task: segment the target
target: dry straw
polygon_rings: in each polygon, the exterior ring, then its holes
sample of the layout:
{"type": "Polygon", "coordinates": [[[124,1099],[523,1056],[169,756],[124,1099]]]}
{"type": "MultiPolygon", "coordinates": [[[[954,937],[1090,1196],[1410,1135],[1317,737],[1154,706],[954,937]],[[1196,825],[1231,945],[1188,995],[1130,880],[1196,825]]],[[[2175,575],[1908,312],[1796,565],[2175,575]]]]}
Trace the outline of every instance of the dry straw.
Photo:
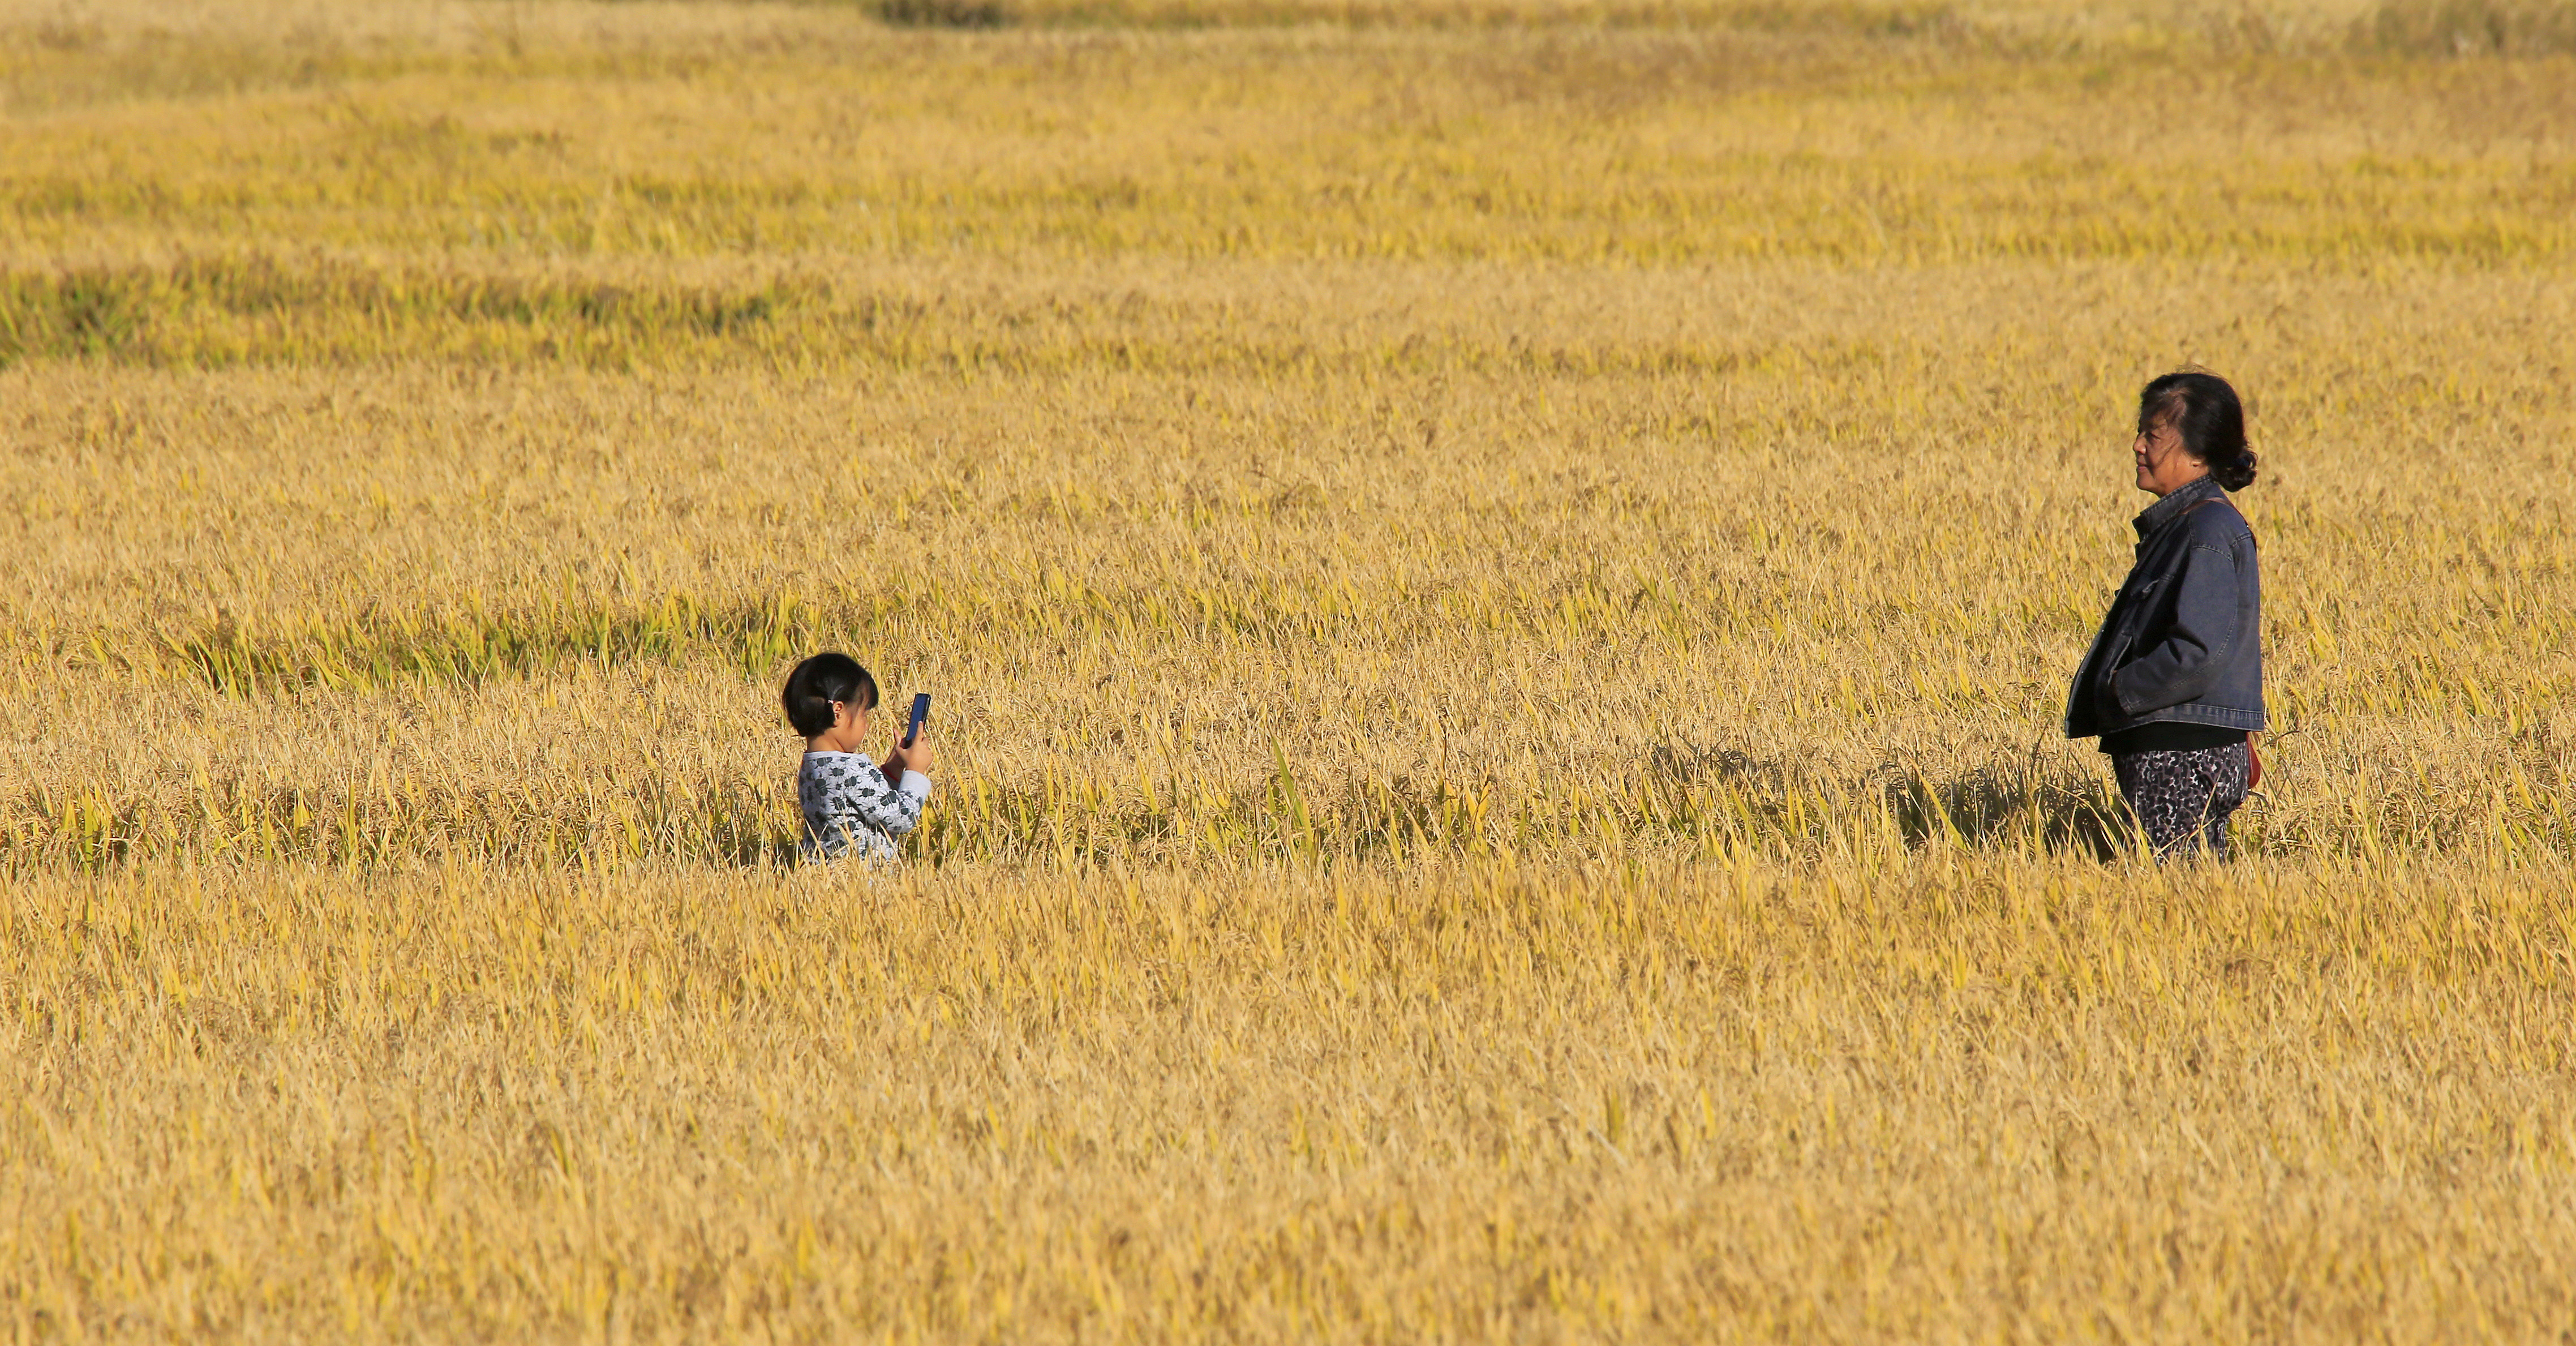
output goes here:
{"type": "Polygon", "coordinates": [[[0,5],[0,1331],[20,1339],[2403,1339],[2551,1336],[2575,1317],[2567,804],[2576,81],[2558,9],[2494,4],[1051,4],[867,6],[42,3],[0,5]],[[2196,360],[2252,394],[2274,733],[2236,868],[2162,874],[2132,858],[2098,756],[2055,735],[2063,684],[2128,557],[2125,417],[2144,378],[2196,360]],[[906,876],[785,871],[793,755],[773,694],[788,661],[829,645],[940,701],[942,784],[906,876]]]}

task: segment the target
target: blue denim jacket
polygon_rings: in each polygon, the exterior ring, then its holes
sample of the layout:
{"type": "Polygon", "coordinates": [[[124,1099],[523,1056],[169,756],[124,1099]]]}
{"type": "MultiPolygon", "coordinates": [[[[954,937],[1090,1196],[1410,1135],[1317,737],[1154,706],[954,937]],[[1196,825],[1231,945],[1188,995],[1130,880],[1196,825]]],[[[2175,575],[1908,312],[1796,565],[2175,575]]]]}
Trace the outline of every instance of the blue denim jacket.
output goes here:
{"type": "Polygon", "coordinates": [[[2069,738],[2091,737],[2160,721],[2258,732],[2266,727],[2261,674],[2260,591],[2256,545],[2250,527],[2217,483],[2206,478],[2168,494],[2136,518],[2136,561],[2073,681],[2064,727],[2069,738]]]}

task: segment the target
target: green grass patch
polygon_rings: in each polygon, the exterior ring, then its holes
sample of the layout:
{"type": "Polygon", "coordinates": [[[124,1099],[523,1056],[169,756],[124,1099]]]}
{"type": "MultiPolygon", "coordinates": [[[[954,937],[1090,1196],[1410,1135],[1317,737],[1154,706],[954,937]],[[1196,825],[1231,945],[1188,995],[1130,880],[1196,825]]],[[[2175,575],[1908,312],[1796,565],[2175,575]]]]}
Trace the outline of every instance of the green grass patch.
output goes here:
{"type": "Polygon", "coordinates": [[[326,260],[290,263],[265,255],[186,258],[176,262],[0,272],[0,366],[33,359],[87,359],[152,366],[224,367],[248,363],[334,363],[422,354],[624,368],[689,352],[758,343],[779,315],[820,297],[814,289],[780,281],[731,289],[427,269],[386,269],[326,260]]]}
{"type": "Polygon", "coordinates": [[[125,661],[154,671],[173,672],[227,696],[287,695],[308,688],[379,688],[420,682],[468,685],[590,662],[611,666],[709,656],[759,678],[771,677],[790,657],[823,641],[825,624],[813,609],[787,594],[765,605],[718,605],[675,594],[652,606],[617,608],[546,599],[521,612],[495,613],[473,606],[424,611],[381,611],[341,621],[316,620],[292,628],[252,631],[225,615],[195,627],[164,633],[158,649],[125,661]]]}

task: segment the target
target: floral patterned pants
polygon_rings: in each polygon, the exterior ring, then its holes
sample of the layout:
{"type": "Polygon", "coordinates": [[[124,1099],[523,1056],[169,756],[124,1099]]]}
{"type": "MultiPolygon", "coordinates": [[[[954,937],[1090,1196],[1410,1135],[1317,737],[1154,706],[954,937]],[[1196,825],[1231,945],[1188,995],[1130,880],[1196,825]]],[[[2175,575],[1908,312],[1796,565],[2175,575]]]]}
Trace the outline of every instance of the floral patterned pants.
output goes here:
{"type": "Polygon", "coordinates": [[[2196,855],[2204,846],[2215,859],[2228,857],[2227,820],[2248,796],[2251,759],[2248,744],[2238,743],[2218,747],[2111,754],[2113,768],[2123,795],[2159,860],[2196,855]]]}

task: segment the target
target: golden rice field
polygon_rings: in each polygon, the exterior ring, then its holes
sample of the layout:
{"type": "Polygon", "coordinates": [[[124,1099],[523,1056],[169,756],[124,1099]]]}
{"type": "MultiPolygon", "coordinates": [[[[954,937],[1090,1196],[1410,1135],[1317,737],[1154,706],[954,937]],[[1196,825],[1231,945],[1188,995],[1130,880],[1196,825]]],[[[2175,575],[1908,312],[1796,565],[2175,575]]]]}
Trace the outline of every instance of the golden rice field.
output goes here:
{"type": "Polygon", "coordinates": [[[489,0],[0,0],[0,1340],[25,1341],[2564,1341],[2576,1335],[2576,616],[2576,11],[2551,0],[923,0],[797,5],[489,0]],[[2127,561],[2130,399],[2146,377],[2196,361],[2251,396],[2274,732],[2234,865],[2159,871],[2132,856],[2107,769],[2056,729],[2065,683],[2127,561]],[[798,870],[784,667],[830,646],[939,701],[940,786],[902,874],[798,870]]]}

